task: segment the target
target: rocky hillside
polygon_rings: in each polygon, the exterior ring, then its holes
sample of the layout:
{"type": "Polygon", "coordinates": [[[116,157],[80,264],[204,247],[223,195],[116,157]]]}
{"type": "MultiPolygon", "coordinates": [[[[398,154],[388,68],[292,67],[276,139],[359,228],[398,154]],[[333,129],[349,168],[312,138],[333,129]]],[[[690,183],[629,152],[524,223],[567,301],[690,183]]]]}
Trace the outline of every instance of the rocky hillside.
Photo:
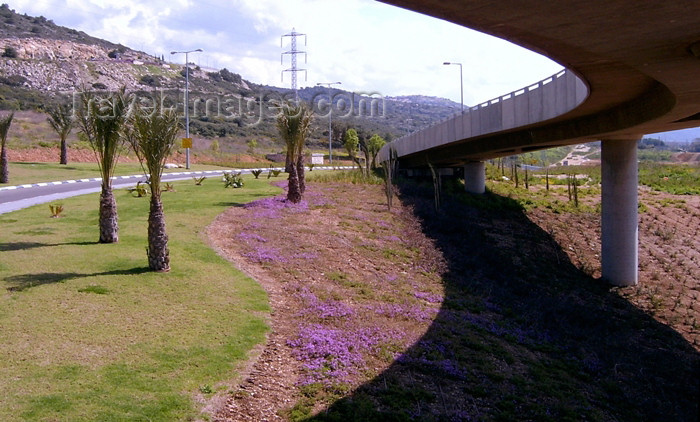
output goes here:
{"type": "Polygon", "coordinates": [[[137,88],[140,75],[139,69],[133,69],[134,63],[146,63],[158,60],[147,55],[107,41],[92,37],[85,33],[57,25],[42,16],[33,17],[16,13],[4,3],[0,8],[0,49],[2,56],[0,63],[0,83],[11,87],[24,88],[51,93],[70,91],[85,86],[112,89],[125,85],[130,88],[137,88]]]}
{"type": "Polygon", "coordinates": [[[169,76],[166,80],[172,80],[174,85],[180,69],[172,69],[170,65],[158,63],[156,59],[125,49],[125,54],[112,59],[108,56],[112,50],[108,50],[101,46],[84,44],[72,41],[35,38],[0,38],[0,49],[13,52],[10,57],[4,57],[0,62],[0,81],[7,85],[51,92],[72,91],[85,85],[89,88],[114,89],[125,86],[131,89],[137,89],[142,85],[141,78],[156,71],[169,76]]]}
{"type": "MultiPolygon", "coordinates": [[[[111,90],[124,86],[131,90],[147,89],[155,87],[176,88],[182,84],[182,65],[168,63],[157,57],[97,38],[76,30],[59,26],[42,16],[34,17],[18,14],[4,3],[0,8],[0,86],[30,90],[55,95],[85,88],[111,90]]],[[[193,90],[222,90],[249,89],[247,84],[240,78],[230,78],[222,88],[204,85],[223,81],[218,72],[208,73],[198,68],[191,68],[193,90]]],[[[6,89],[1,94],[4,98],[15,97],[14,108],[32,108],[36,106],[23,95],[14,95],[6,89]]]]}
{"type": "Polygon", "coordinates": [[[43,38],[19,38],[11,37],[2,39],[0,46],[5,51],[14,51],[14,53],[6,53],[9,58],[26,59],[43,61],[47,60],[52,61],[82,61],[106,59],[108,52],[102,47],[95,45],[90,45],[72,41],[62,40],[54,40],[43,38]]]}

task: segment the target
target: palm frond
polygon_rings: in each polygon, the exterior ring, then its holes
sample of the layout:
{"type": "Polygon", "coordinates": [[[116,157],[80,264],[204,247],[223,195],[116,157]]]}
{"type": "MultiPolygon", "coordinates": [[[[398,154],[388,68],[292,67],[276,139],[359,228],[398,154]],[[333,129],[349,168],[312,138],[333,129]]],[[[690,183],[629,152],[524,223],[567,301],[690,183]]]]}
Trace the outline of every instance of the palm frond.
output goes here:
{"type": "Polygon", "coordinates": [[[158,104],[147,111],[136,106],[130,122],[130,128],[126,132],[126,136],[150,178],[152,195],[160,196],[160,183],[165,162],[175,146],[175,142],[179,129],[179,117],[173,109],[164,109],[158,104]]]}
{"type": "Polygon", "coordinates": [[[62,140],[64,140],[73,128],[75,122],[72,109],[67,105],[57,105],[50,107],[46,110],[48,115],[47,120],[51,126],[57,133],[62,140]]]}
{"type": "Polygon", "coordinates": [[[81,95],[81,107],[77,113],[77,122],[92,148],[99,166],[104,185],[110,186],[113,174],[123,141],[121,131],[130,112],[130,97],[123,88],[119,91],[106,96],[97,96],[94,92],[84,91],[81,95]]]}
{"type": "Polygon", "coordinates": [[[295,105],[288,102],[281,107],[281,112],[277,120],[277,127],[280,134],[287,146],[288,151],[291,151],[296,156],[301,153],[307,136],[309,132],[312,120],[312,115],[311,111],[306,105],[302,104],[295,105]]]}

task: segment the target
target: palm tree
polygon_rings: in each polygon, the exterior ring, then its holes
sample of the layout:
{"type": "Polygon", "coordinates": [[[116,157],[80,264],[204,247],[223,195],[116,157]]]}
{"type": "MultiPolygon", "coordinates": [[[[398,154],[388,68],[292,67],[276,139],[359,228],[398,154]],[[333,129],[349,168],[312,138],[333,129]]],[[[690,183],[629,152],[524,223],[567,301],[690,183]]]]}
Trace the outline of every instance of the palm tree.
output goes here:
{"type": "Polygon", "coordinates": [[[148,222],[148,246],[147,251],[149,266],[153,271],[166,272],[170,270],[168,240],[161,198],[161,180],[164,164],[174,147],[179,128],[179,118],[174,110],[163,110],[158,102],[155,107],[147,113],[137,108],[134,112],[131,120],[132,126],[126,132],[126,137],[139,159],[144,172],[149,176],[151,192],[150,208],[148,222]]]}
{"type": "Polygon", "coordinates": [[[123,141],[121,134],[128,112],[128,98],[123,87],[119,92],[114,93],[107,97],[96,97],[92,92],[84,91],[81,96],[82,103],[77,115],[77,120],[82,132],[86,137],[94,152],[102,178],[99,217],[100,243],[118,243],[118,222],[117,205],[113,194],[111,181],[123,141]]]}
{"type": "Polygon", "coordinates": [[[9,172],[7,155],[6,148],[6,141],[8,132],[12,121],[14,116],[14,112],[9,115],[2,118],[0,118],[0,140],[1,144],[0,153],[0,183],[9,183],[9,172]]]}
{"type": "Polygon", "coordinates": [[[303,103],[296,105],[287,102],[280,109],[280,113],[277,119],[277,126],[281,136],[285,142],[287,147],[287,158],[289,175],[287,200],[296,203],[300,202],[305,189],[304,174],[304,161],[303,150],[306,139],[309,133],[312,120],[311,110],[303,103]]]}
{"type": "Polygon", "coordinates": [[[60,147],[61,151],[60,156],[60,164],[67,165],[67,147],[66,138],[73,128],[74,120],[72,111],[68,105],[56,105],[47,109],[48,116],[47,120],[54,130],[56,131],[60,138],[60,147]]]}

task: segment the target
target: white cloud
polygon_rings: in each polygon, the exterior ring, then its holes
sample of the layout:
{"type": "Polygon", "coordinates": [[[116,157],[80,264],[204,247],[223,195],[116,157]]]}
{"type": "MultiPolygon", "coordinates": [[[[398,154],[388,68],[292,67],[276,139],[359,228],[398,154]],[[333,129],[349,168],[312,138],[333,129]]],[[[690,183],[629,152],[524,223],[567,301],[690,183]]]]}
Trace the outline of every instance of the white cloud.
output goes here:
{"type": "MultiPolygon", "coordinates": [[[[449,23],[369,0],[201,0],[158,0],[150,1],[124,0],[118,3],[96,0],[15,0],[9,7],[31,15],[43,15],[59,24],[82,30],[92,35],[154,54],[167,54],[172,50],[203,48],[205,52],[189,58],[203,65],[227,68],[254,82],[280,86],[280,72],[290,66],[288,58],[280,66],[280,36],[294,29],[308,35],[308,43],[298,47],[308,52],[308,63],[298,66],[308,69],[308,81],[299,76],[299,86],[309,86],[319,82],[342,81],[344,89],[355,91],[376,91],[386,95],[425,94],[450,98],[459,102],[459,75],[457,66],[442,66],[443,61],[461,62],[463,66],[465,104],[474,104],[520,88],[557,72],[561,67],[533,53],[499,40],[449,23]]],[[[173,58],[174,62],[182,62],[184,58],[173,58]]],[[[289,75],[285,75],[285,87],[289,82],[289,75]]]]}

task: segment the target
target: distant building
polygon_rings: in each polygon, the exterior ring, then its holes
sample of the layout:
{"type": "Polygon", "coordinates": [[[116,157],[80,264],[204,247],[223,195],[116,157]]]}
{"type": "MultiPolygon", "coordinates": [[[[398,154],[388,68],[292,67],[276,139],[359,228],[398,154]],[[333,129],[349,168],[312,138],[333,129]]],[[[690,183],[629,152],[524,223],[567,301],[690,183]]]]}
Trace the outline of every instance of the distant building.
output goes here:
{"type": "Polygon", "coordinates": [[[324,163],[324,154],[318,153],[314,153],[312,154],[311,155],[311,164],[317,165],[318,164],[323,165],[324,163]]]}

